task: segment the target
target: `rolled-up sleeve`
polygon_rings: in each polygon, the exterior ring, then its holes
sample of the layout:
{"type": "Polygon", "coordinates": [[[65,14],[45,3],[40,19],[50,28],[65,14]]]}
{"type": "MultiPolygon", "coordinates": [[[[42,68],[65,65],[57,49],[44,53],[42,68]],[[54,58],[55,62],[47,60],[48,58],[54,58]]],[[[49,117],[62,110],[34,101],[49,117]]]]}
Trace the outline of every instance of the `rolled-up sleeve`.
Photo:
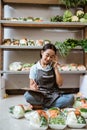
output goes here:
{"type": "Polygon", "coordinates": [[[36,69],[37,71],[36,65],[34,65],[30,68],[29,77],[31,79],[36,79],[36,69]]]}

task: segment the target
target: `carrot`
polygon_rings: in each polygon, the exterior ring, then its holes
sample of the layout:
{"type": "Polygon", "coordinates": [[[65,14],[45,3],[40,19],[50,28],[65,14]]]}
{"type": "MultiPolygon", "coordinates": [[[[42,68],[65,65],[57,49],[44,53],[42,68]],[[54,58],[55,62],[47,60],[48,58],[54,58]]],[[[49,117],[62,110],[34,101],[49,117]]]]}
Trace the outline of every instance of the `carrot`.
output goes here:
{"type": "Polygon", "coordinates": [[[75,115],[80,115],[80,112],[77,108],[75,111],[75,115]]]}
{"type": "Polygon", "coordinates": [[[52,118],[58,117],[57,116],[59,113],[59,111],[57,110],[49,110],[50,116],[52,118]]]}
{"type": "Polygon", "coordinates": [[[40,116],[44,116],[48,121],[48,117],[45,111],[43,110],[36,110],[40,116]]]}

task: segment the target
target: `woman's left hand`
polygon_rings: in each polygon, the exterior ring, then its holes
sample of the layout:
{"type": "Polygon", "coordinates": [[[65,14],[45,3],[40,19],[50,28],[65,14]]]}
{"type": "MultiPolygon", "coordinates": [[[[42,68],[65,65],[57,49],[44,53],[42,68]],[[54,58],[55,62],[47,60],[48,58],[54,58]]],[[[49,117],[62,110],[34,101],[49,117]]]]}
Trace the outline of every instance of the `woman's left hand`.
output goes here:
{"type": "Polygon", "coordinates": [[[57,68],[59,64],[58,61],[58,56],[56,54],[55,57],[53,59],[53,68],[57,68]]]}

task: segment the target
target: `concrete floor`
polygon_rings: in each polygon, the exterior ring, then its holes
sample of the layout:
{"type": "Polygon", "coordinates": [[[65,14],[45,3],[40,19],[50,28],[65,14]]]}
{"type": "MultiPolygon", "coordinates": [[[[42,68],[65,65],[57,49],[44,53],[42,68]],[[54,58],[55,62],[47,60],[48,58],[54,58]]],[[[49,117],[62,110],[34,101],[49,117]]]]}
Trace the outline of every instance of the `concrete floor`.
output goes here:
{"type": "Polygon", "coordinates": [[[8,98],[0,100],[0,130],[28,130],[29,129],[28,126],[28,121],[24,119],[19,119],[21,120],[17,119],[12,118],[9,112],[9,107],[19,104],[25,104],[25,100],[24,100],[23,96],[9,96],[8,98]]]}
{"type": "MultiPolygon", "coordinates": [[[[12,117],[11,116],[9,112],[9,107],[20,104],[26,104],[26,102],[23,96],[21,95],[22,96],[18,95],[20,96],[16,95],[18,96],[14,95],[16,96],[8,96],[8,97],[4,99],[0,99],[0,130],[31,130],[29,127],[28,121],[24,118],[22,119],[16,119],[12,117]]],[[[71,129],[67,128],[64,130],[78,130],[76,129],[71,129]]],[[[87,128],[83,129],[78,129],[81,130],[87,130],[87,128]]]]}

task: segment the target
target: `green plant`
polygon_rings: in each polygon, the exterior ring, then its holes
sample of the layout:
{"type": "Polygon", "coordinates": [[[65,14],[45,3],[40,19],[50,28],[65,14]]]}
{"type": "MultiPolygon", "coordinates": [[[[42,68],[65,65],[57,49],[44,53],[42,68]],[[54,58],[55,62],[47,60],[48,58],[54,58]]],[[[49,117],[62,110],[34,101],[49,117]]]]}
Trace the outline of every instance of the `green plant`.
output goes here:
{"type": "Polygon", "coordinates": [[[66,45],[62,42],[60,42],[56,41],[55,44],[55,45],[59,52],[61,56],[65,57],[69,54],[70,50],[67,46],[64,46],[66,45]]]}
{"type": "Polygon", "coordinates": [[[87,52],[87,39],[84,39],[79,41],[82,48],[87,52]]]}
{"type": "Polygon", "coordinates": [[[70,39],[65,40],[64,42],[60,42],[56,41],[55,44],[55,45],[59,52],[61,56],[65,57],[69,54],[71,50],[78,46],[82,47],[84,50],[85,51],[87,51],[87,39],[80,40],[72,39],[68,38],[70,39]]]}
{"type": "Polygon", "coordinates": [[[74,7],[76,10],[78,6],[82,6],[83,4],[83,6],[87,4],[87,0],[61,0],[61,1],[66,7],[68,9],[72,7],[74,7]]]}

